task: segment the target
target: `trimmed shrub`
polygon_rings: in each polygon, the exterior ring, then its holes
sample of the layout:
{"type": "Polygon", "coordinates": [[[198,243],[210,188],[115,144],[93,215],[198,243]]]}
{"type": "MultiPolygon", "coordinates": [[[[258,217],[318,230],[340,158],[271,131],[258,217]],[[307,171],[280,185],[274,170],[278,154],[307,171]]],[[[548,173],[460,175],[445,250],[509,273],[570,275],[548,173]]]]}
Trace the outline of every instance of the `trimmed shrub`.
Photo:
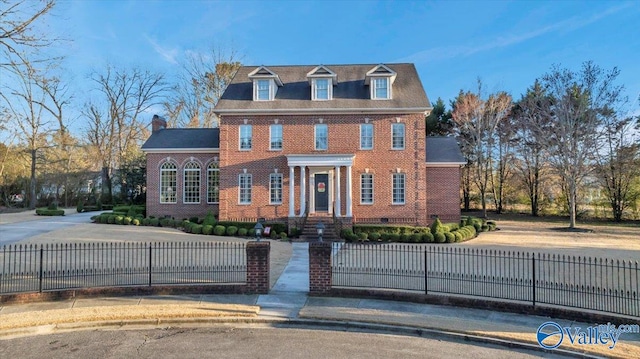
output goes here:
{"type": "Polygon", "coordinates": [[[241,237],[246,237],[248,233],[248,230],[245,228],[238,228],[238,230],[237,235],[241,237]]]}
{"type": "Polygon", "coordinates": [[[368,240],[368,234],[365,232],[359,232],[357,235],[359,241],[363,241],[368,240]]]}
{"type": "Polygon", "coordinates": [[[36,214],[42,216],[64,216],[64,210],[53,209],[43,208],[38,208],[40,209],[36,209],[36,214]]]}
{"type": "Polygon", "coordinates": [[[418,233],[414,233],[410,235],[410,242],[417,243],[421,242],[422,236],[422,234],[418,233]]]}
{"type": "Polygon", "coordinates": [[[368,234],[368,239],[371,241],[376,242],[380,240],[381,236],[381,234],[377,232],[373,232],[368,234]]]}
{"type": "Polygon", "coordinates": [[[207,235],[211,235],[213,232],[213,226],[211,225],[202,225],[202,234],[207,235]]]}
{"type": "Polygon", "coordinates": [[[114,215],[109,215],[108,218],[107,223],[110,224],[115,224],[116,220],[116,216],[114,215]]]}
{"type": "Polygon", "coordinates": [[[124,217],[123,222],[124,225],[130,225],[132,221],[132,218],[128,216],[126,217],[124,217]]]}
{"type": "Polygon", "coordinates": [[[115,219],[115,224],[122,225],[123,225],[124,220],[124,216],[120,215],[117,215],[115,219]]]}
{"type": "Polygon", "coordinates": [[[206,215],[203,220],[202,224],[205,225],[209,225],[214,226],[216,225],[216,221],[215,217],[211,211],[208,211],[206,215]]]}
{"type": "Polygon", "coordinates": [[[150,222],[150,218],[144,218],[142,221],[142,225],[145,226],[149,226],[150,222]]]}
{"type": "Polygon", "coordinates": [[[199,222],[199,218],[194,216],[195,217],[190,217],[189,220],[190,222],[198,224],[199,222]]]}
{"type": "Polygon", "coordinates": [[[444,233],[442,232],[435,232],[437,233],[433,234],[434,238],[434,241],[437,243],[443,243],[446,241],[446,237],[444,233]]]}
{"type": "Polygon", "coordinates": [[[279,235],[280,239],[285,240],[287,239],[287,234],[284,232],[280,232],[279,235]]]}
{"type": "Polygon", "coordinates": [[[484,224],[481,227],[481,232],[485,232],[489,231],[489,229],[488,225],[484,224]]]}
{"type": "Polygon", "coordinates": [[[272,228],[272,229],[269,236],[270,238],[275,240],[276,239],[278,238],[278,234],[277,231],[272,228]]]}
{"type": "Polygon", "coordinates": [[[191,233],[196,234],[202,234],[203,232],[203,226],[198,224],[193,224],[191,228],[191,233]]]}
{"type": "Polygon", "coordinates": [[[427,243],[433,243],[434,241],[434,235],[429,232],[425,233],[423,233],[421,238],[422,242],[427,243]]]}
{"type": "Polygon", "coordinates": [[[77,205],[76,209],[78,213],[82,213],[84,209],[84,205],[83,201],[79,201],[77,205]]]}
{"type": "Polygon", "coordinates": [[[459,224],[457,223],[449,223],[442,225],[446,228],[445,232],[451,231],[452,232],[460,228],[459,224]]]}
{"type": "Polygon", "coordinates": [[[454,232],[453,233],[455,237],[455,241],[458,242],[462,242],[463,240],[463,235],[458,231],[454,232]]]}
{"type": "Polygon", "coordinates": [[[398,233],[390,233],[389,236],[389,241],[394,242],[399,242],[400,240],[400,234],[398,233]]]}
{"type": "Polygon", "coordinates": [[[444,233],[445,237],[447,243],[451,243],[455,242],[455,235],[453,233],[449,232],[446,232],[444,233]]]}
{"type": "Polygon", "coordinates": [[[437,233],[444,233],[445,231],[445,229],[439,218],[436,218],[434,222],[432,224],[430,228],[431,229],[431,233],[434,235],[437,233]]]}
{"type": "Polygon", "coordinates": [[[238,230],[238,227],[234,226],[230,226],[226,228],[226,235],[231,236],[235,236],[238,230]]]}
{"type": "Polygon", "coordinates": [[[136,218],[134,218],[131,223],[132,223],[132,225],[138,226],[142,223],[140,223],[140,219],[136,218]]]}
{"type": "Polygon", "coordinates": [[[160,223],[160,220],[157,218],[151,218],[149,224],[151,226],[158,227],[160,223]]]}
{"type": "Polygon", "coordinates": [[[390,240],[390,233],[384,232],[380,234],[380,239],[385,242],[391,241],[390,240]]]}
{"type": "Polygon", "coordinates": [[[216,225],[213,230],[214,234],[218,236],[222,236],[224,235],[226,231],[226,227],[225,227],[221,225],[216,225]]]}

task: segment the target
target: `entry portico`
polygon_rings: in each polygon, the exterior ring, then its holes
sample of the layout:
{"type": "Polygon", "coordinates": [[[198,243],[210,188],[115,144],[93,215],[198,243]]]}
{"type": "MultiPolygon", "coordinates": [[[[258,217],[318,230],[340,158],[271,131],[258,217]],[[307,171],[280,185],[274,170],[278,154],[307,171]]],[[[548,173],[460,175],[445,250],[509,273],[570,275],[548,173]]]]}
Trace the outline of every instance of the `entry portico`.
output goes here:
{"type": "Polygon", "coordinates": [[[346,187],[345,191],[346,209],[345,217],[352,217],[352,170],[355,154],[292,154],[286,156],[289,169],[289,217],[296,217],[295,208],[295,167],[300,167],[300,191],[299,198],[300,208],[299,217],[305,217],[307,201],[306,196],[309,192],[309,213],[321,212],[325,211],[338,217],[342,217],[341,208],[341,167],[346,167],[346,187]],[[309,186],[307,190],[306,182],[306,167],[309,167],[309,186]],[[324,201],[334,206],[323,206],[324,201]]]}

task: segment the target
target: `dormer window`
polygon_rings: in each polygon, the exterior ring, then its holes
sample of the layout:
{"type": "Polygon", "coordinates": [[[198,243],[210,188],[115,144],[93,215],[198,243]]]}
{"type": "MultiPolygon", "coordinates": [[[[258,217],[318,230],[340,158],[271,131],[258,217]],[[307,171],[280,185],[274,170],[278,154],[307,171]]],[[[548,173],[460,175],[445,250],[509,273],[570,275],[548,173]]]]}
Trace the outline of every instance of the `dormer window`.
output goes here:
{"type": "Polygon", "coordinates": [[[396,78],[397,73],[386,66],[381,64],[368,71],[366,75],[365,84],[370,86],[370,98],[373,100],[385,100],[392,99],[392,85],[396,78]]]}
{"type": "Polygon", "coordinates": [[[248,76],[253,82],[253,101],[274,101],[278,87],[283,85],[278,75],[267,68],[262,66],[251,72],[248,76]]]}
{"type": "Polygon", "coordinates": [[[331,100],[333,95],[333,87],[337,82],[337,75],[333,71],[322,65],[315,68],[307,74],[307,78],[311,86],[311,99],[315,101],[322,101],[331,100]]]}

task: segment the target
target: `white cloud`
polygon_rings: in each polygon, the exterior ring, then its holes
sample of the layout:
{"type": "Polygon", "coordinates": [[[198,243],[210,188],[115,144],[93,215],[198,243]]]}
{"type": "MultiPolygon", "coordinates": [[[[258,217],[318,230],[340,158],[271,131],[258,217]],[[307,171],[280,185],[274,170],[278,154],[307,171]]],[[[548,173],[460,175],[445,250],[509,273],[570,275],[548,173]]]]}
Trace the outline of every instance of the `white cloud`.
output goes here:
{"type": "Polygon", "coordinates": [[[155,41],[146,35],[145,34],[145,39],[150,43],[155,51],[163,58],[168,62],[172,64],[178,64],[176,58],[179,52],[177,48],[168,49],[161,46],[155,41]]]}
{"type": "Polygon", "coordinates": [[[395,61],[400,62],[409,62],[420,63],[429,61],[446,60],[458,57],[466,57],[477,53],[518,44],[545,34],[557,31],[573,31],[588,25],[608,16],[634,5],[631,3],[627,3],[620,6],[614,7],[602,12],[600,12],[590,17],[584,18],[577,16],[524,33],[498,37],[491,41],[479,45],[447,46],[428,49],[407,56],[395,61]]]}

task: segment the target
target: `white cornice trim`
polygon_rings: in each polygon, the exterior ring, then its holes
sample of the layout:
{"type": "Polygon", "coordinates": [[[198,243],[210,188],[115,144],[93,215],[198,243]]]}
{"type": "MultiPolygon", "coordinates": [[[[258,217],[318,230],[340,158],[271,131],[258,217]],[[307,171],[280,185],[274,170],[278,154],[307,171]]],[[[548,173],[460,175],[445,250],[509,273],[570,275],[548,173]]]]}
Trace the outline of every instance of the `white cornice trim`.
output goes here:
{"type": "Polygon", "coordinates": [[[297,109],[234,109],[216,110],[215,114],[219,116],[227,114],[240,115],[271,114],[303,115],[314,114],[388,114],[429,113],[434,107],[416,107],[414,108],[325,108],[321,109],[317,108],[297,109]]]}
{"type": "Polygon", "coordinates": [[[141,150],[145,153],[220,153],[219,148],[160,148],[144,149],[141,150]]]}
{"type": "Polygon", "coordinates": [[[319,154],[315,155],[311,154],[293,154],[291,155],[287,155],[288,166],[310,166],[308,167],[317,166],[353,166],[353,161],[355,158],[355,154],[319,154]]]}
{"type": "Polygon", "coordinates": [[[466,162],[426,162],[426,166],[429,167],[458,167],[463,166],[467,164],[466,162]]]}

